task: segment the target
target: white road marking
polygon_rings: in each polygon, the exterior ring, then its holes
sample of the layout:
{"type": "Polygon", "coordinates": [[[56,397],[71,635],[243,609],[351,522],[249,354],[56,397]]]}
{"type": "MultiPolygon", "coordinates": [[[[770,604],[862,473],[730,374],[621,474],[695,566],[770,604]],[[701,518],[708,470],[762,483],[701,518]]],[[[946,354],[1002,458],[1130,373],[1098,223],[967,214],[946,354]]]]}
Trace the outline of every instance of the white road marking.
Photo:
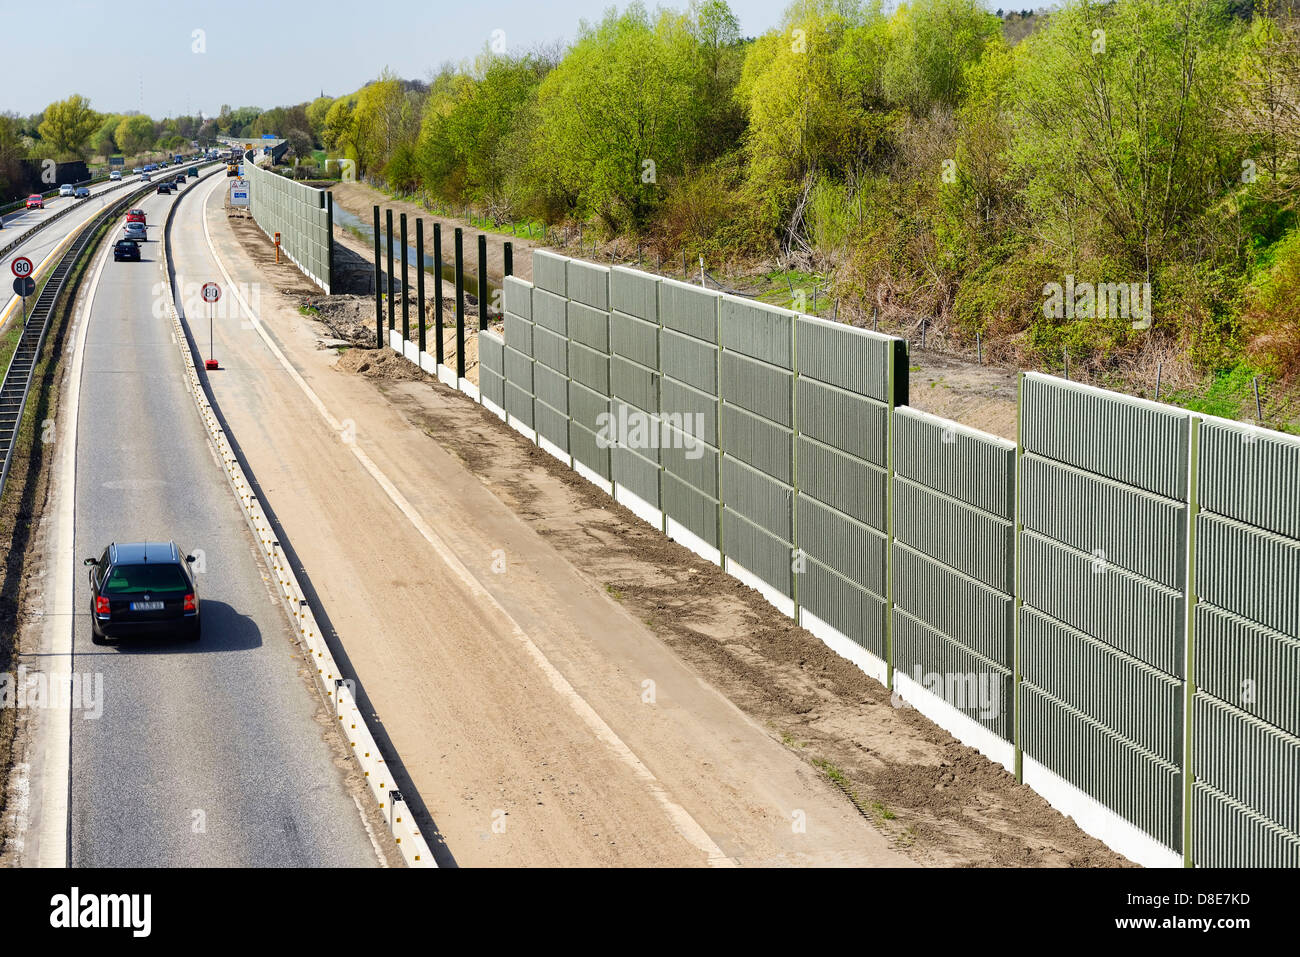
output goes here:
{"type": "MultiPolygon", "coordinates": [[[[555,667],[508,612],[478,580],[358,444],[354,442],[347,446],[388,497],[475,597],[502,618],[553,687],[590,729],[646,786],[680,835],[706,855],[709,866],[718,867],[736,866],[684,807],[677,803],[648,768],[555,667]]],[[[206,242],[229,290],[271,353],[316,409],[333,432],[340,432],[343,426],[287,359],[266,331],[226,269],[215,248],[207,222],[207,202],[221,181],[217,180],[204,197],[200,210],[206,242]]]]}

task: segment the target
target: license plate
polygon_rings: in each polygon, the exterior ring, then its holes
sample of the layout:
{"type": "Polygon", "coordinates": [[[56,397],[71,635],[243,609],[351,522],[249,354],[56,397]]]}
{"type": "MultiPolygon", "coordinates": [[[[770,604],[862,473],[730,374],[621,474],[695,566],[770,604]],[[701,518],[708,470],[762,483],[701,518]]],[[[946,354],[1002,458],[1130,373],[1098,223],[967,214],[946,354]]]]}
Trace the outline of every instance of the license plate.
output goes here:
{"type": "Polygon", "coordinates": [[[164,606],[164,602],[160,601],[140,601],[131,603],[130,607],[132,611],[155,611],[162,610],[164,606]]]}

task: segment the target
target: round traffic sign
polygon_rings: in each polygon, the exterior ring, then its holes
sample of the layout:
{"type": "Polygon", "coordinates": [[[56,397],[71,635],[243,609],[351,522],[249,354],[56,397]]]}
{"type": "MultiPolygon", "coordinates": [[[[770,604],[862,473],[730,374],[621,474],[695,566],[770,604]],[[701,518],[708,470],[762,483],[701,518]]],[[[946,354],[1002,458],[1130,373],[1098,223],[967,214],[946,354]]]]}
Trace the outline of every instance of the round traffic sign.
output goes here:
{"type": "Polygon", "coordinates": [[[28,276],[23,276],[13,280],[13,285],[14,293],[22,298],[26,298],[32,294],[35,290],[35,280],[28,276]]]}
{"type": "Polygon", "coordinates": [[[13,274],[17,277],[26,277],[31,275],[34,270],[33,262],[28,258],[19,256],[12,261],[11,267],[13,274]]]}
{"type": "Polygon", "coordinates": [[[221,293],[220,287],[214,282],[207,282],[202,288],[202,297],[205,302],[210,303],[215,303],[220,299],[221,293]]]}

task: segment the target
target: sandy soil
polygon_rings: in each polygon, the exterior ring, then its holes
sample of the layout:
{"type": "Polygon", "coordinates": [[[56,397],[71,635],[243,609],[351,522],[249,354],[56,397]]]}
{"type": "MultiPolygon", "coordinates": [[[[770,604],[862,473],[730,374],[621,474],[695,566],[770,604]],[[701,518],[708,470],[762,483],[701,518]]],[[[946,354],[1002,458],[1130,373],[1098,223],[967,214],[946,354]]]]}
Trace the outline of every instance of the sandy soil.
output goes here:
{"type": "MultiPolygon", "coordinates": [[[[660,535],[460,394],[452,393],[424,376],[390,375],[372,350],[346,349],[334,368],[343,383],[362,381],[374,398],[364,401],[351,386],[337,386],[357,414],[368,414],[366,431],[377,454],[403,474],[421,464],[439,467],[432,476],[409,475],[402,488],[449,488],[444,521],[452,527],[472,513],[474,530],[501,520],[498,540],[541,543],[508,600],[526,618],[540,605],[556,618],[539,633],[557,629],[550,649],[583,677],[574,683],[601,700],[600,673],[638,674],[627,662],[658,647],[741,711],[768,741],[804,769],[806,778],[828,787],[828,770],[843,775],[846,793],[834,792],[839,807],[901,859],[932,865],[1117,866],[1124,860],[1082,832],[1011,776],[910,709],[893,707],[885,690],[768,605],[754,592],[660,535]],[[625,613],[617,635],[591,636],[594,594],[613,602],[625,613]],[[545,578],[560,571],[586,585],[560,589],[545,578]],[[488,492],[506,513],[483,509],[479,492],[488,492]],[[459,463],[451,476],[443,461],[459,463]]],[[[979,428],[1006,433],[1006,381],[990,370],[952,370],[930,359],[930,380],[913,371],[913,391],[944,398],[921,406],[943,414],[966,413],[979,428]]],[[[750,790],[769,757],[728,739],[711,771],[750,790]]],[[[320,346],[322,326],[288,302],[276,332],[320,346]]],[[[314,576],[328,581],[330,542],[293,538],[314,576]]],[[[384,519],[367,508],[353,491],[347,528],[361,529],[384,519]]],[[[704,820],[720,819],[710,805],[723,796],[694,792],[687,805],[704,820]]],[[[438,800],[435,787],[430,809],[443,827],[454,830],[458,812],[438,800]]],[[[406,561],[400,578],[428,594],[441,594],[406,561]]],[[[752,841],[753,818],[730,819],[731,840],[752,841]]],[[[686,732],[672,747],[693,754],[705,743],[686,732]]],[[[646,744],[661,765],[673,764],[659,736],[646,744]]],[[[348,650],[368,654],[367,641],[340,633],[348,650]]],[[[840,861],[845,848],[838,838],[823,852],[840,861]]],[[[313,368],[320,362],[298,349],[295,358],[313,368]]],[[[628,720],[611,701],[600,713],[628,720]]],[[[672,780],[699,781],[679,766],[672,780]]],[[[774,852],[768,860],[811,861],[774,852]]],[[[399,715],[380,708],[390,729],[399,715]]],[[[467,660],[455,664],[486,680],[467,660]]],[[[577,845],[564,857],[571,862],[582,857],[577,845]]],[[[538,723],[531,712],[517,733],[538,723]]],[[[463,654],[479,646],[460,637],[463,654]]],[[[523,769],[536,763],[516,753],[523,769]]],[[[457,630],[463,614],[446,624],[457,630]]]]}

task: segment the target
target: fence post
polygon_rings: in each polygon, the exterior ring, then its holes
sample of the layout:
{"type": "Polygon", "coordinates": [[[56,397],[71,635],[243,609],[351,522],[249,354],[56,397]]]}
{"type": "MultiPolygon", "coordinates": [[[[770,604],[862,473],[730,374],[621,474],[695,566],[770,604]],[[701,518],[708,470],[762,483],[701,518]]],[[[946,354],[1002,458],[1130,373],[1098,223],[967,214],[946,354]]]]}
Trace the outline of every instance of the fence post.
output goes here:
{"type": "Polygon", "coordinates": [[[403,350],[406,343],[410,340],[409,315],[409,251],[407,221],[407,215],[403,211],[400,215],[401,260],[402,332],[403,350]]]}
{"type": "Polygon", "coordinates": [[[445,353],[443,326],[444,321],[443,302],[443,266],[441,236],[441,223],[434,221],[434,232],[435,280],[434,288],[435,304],[435,350],[436,362],[439,366],[444,363],[445,353]]]}
{"type": "Polygon", "coordinates": [[[395,321],[395,306],[392,294],[394,271],[393,228],[393,213],[391,207],[386,211],[387,243],[387,283],[388,305],[388,328],[390,332],[394,329],[395,321]]]}
{"type": "Polygon", "coordinates": [[[463,289],[464,285],[463,236],[462,227],[456,227],[454,239],[455,273],[455,308],[457,355],[457,387],[465,374],[465,321],[463,289]]]}
{"type": "Polygon", "coordinates": [[[508,241],[504,243],[504,275],[509,276],[513,275],[513,256],[512,243],[508,241]]]}
{"type": "Polygon", "coordinates": [[[422,218],[417,218],[415,226],[417,257],[416,265],[417,273],[417,290],[418,358],[422,361],[426,348],[425,286],[423,223],[422,218]]]}
{"type": "Polygon", "coordinates": [[[380,216],[380,207],[376,204],[373,208],[375,253],[374,260],[376,331],[377,335],[376,348],[382,348],[384,344],[383,339],[383,305],[381,284],[382,280],[382,268],[380,216]]]}
{"type": "Polygon", "coordinates": [[[478,264],[478,287],[479,327],[480,331],[486,330],[488,326],[488,313],[487,238],[481,232],[478,237],[477,250],[478,264]]]}

